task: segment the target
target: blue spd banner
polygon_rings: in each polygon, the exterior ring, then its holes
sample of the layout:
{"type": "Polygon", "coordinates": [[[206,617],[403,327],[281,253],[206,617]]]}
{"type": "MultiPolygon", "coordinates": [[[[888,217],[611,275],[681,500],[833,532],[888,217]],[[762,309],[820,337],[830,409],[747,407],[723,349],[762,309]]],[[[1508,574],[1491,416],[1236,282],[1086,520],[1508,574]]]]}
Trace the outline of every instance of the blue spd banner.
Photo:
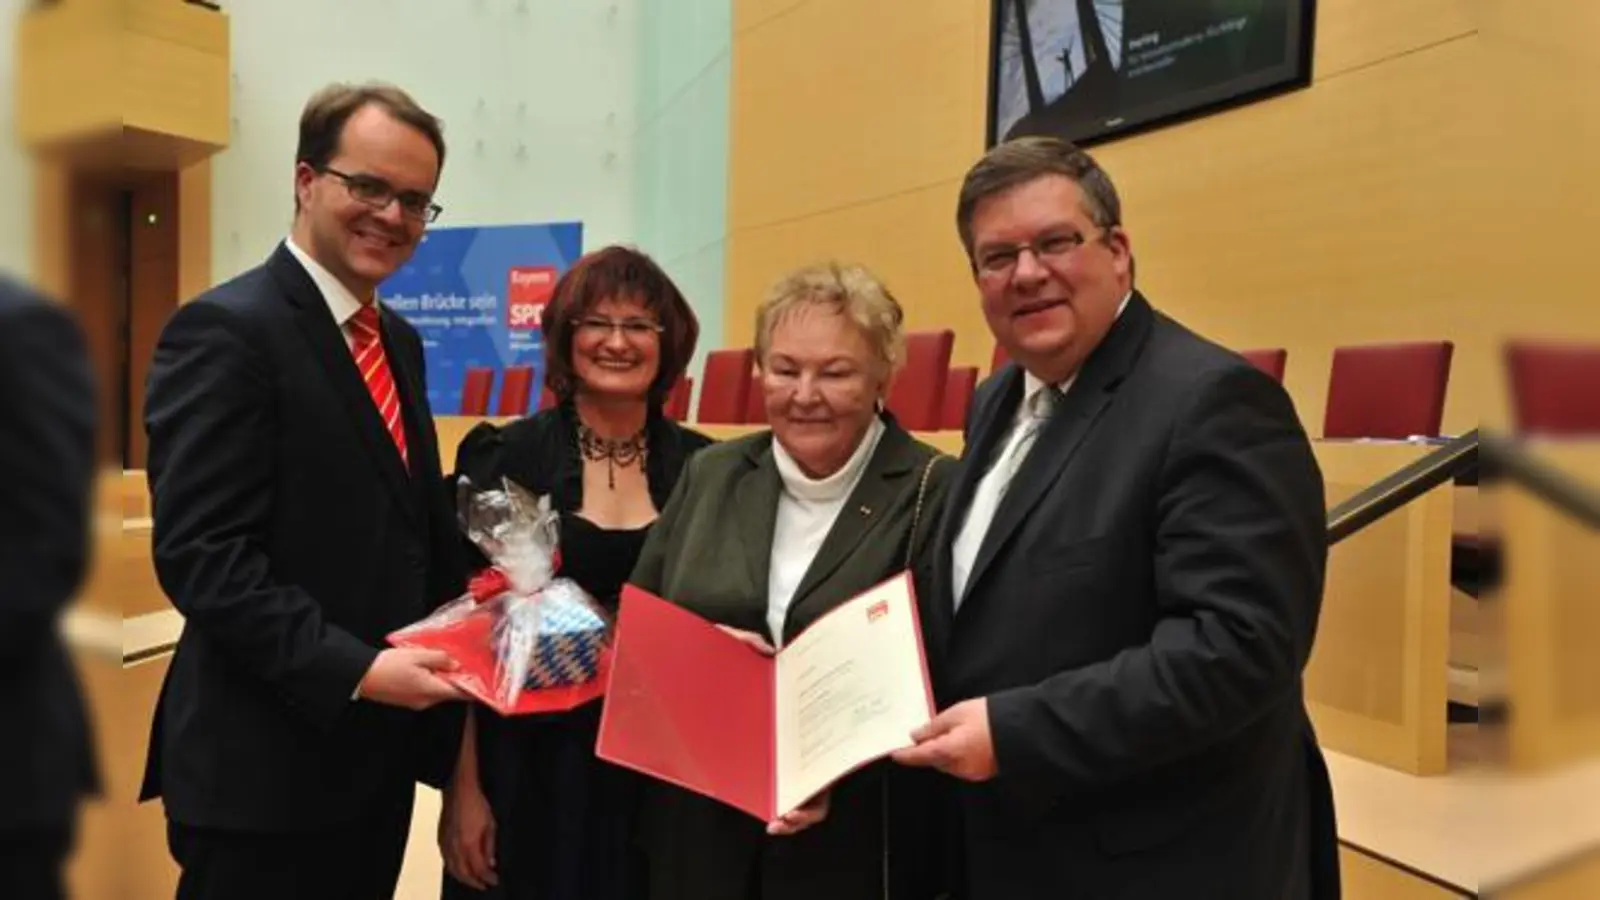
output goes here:
{"type": "Polygon", "coordinates": [[[429,229],[411,260],[379,288],[383,303],[409,321],[420,332],[425,352],[429,404],[435,416],[459,414],[465,373],[469,368],[488,367],[495,373],[489,409],[496,410],[507,366],[533,366],[535,373],[529,409],[535,408],[546,370],[540,318],[557,279],[579,258],[582,246],[582,224],[574,223],[429,229]]]}

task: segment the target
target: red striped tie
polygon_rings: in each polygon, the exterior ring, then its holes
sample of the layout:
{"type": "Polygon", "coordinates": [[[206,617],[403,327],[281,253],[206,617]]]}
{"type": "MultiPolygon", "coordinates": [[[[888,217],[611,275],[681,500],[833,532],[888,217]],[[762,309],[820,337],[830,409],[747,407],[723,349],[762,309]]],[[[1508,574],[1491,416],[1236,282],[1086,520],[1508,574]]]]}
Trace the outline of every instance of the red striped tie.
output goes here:
{"type": "Polygon", "coordinates": [[[399,452],[404,467],[409,468],[406,440],[397,388],[384,351],[378,324],[379,313],[375,305],[363,304],[351,320],[354,356],[357,366],[384,423],[399,452]]]}

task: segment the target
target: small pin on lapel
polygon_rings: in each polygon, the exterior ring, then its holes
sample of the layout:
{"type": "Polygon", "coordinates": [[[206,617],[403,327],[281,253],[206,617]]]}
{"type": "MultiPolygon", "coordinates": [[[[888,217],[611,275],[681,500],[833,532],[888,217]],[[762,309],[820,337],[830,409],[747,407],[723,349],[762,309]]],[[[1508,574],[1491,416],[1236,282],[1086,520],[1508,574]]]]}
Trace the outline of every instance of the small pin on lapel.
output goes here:
{"type": "Polygon", "coordinates": [[[868,506],[863,505],[858,508],[859,513],[863,516],[870,516],[872,512],[868,506]]]}

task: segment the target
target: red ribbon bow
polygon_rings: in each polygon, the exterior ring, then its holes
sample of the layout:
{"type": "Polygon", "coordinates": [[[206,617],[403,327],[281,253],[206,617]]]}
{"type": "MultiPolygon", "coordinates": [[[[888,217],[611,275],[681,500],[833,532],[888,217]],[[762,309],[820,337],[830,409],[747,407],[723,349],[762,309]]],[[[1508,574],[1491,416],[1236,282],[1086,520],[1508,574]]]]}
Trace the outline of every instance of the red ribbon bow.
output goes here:
{"type": "Polygon", "coordinates": [[[480,604],[489,601],[510,589],[511,584],[507,575],[501,570],[491,566],[471,578],[468,587],[468,591],[476,603],[480,604]]]}
{"type": "MultiPolygon", "coordinates": [[[[497,567],[489,567],[471,578],[468,585],[468,592],[477,604],[485,603],[510,590],[512,585],[506,573],[497,567]]],[[[559,550],[552,555],[552,571],[559,571],[561,561],[559,550]]]]}

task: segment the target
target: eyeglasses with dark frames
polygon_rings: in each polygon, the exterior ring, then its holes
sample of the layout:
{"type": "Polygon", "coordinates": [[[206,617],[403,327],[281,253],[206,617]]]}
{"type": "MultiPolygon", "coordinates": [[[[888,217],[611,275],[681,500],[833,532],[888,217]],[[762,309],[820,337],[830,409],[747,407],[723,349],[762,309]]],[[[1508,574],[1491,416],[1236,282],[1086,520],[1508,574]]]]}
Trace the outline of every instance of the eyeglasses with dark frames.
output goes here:
{"type": "Polygon", "coordinates": [[[431,196],[415,191],[398,191],[385,180],[372,175],[347,173],[325,166],[318,171],[336,178],[342,182],[353,199],[376,210],[386,209],[391,202],[398,201],[403,215],[427,223],[435,222],[442,211],[442,207],[432,201],[431,196]]]}

